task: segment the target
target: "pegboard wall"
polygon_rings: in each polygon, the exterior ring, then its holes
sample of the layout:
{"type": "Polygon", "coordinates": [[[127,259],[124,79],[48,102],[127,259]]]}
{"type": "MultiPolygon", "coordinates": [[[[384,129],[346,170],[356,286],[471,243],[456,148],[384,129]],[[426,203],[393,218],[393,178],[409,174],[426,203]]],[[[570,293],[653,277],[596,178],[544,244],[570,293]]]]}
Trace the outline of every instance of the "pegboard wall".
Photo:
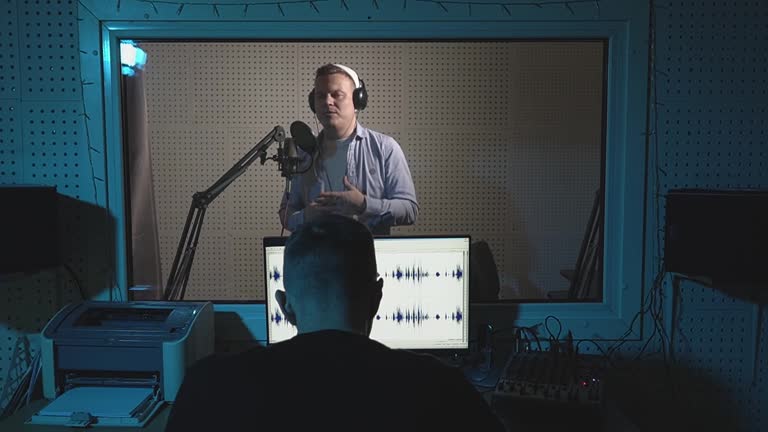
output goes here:
{"type": "Polygon", "coordinates": [[[98,194],[96,184],[103,181],[104,152],[94,151],[89,141],[82,95],[76,1],[3,1],[0,5],[0,128],[0,184],[36,184],[56,186],[59,196],[58,219],[60,266],[37,274],[0,279],[0,408],[7,403],[8,392],[20,379],[29,363],[38,352],[39,343],[35,337],[53,314],[65,304],[85,296],[110,296],[110,232],[114,229],[103,207],[105,201],[104,188],[98,194]]]}
{"type": "MultiPolygon", "coordinates": [[[[62,304],[78,298],[77,278],[88,296],[98,296],[111,279],[109,236],[110,220],[104,217],[105,191],[102,182],[107,157],[98,141],[88,143],[82,80],[100,69],[81,71],[77,56],[91,55],[98,60],[98,42],[85,53],[78,50],[78,3],[73,0],[2,0],[0,8],[0,183],[53,183],[66,198],[60,222],[66,241],[66,259],[74,273],[60,269],[10,281],[0,279],[0,394],[4,395],[17,379],[36,344],[33,336],[62,304]]],[[[676,187],[768,187],[766,128],[768,60],[765,49],[768,42],[768,3],[761,0],[660,1],[655,10],[655,111],[650,129],[648,192],[646,281],[653,280],[660,255],[656,234],[663,223],[663,192],[676,187]]],[[[676,306],[668,328],[679,367],[690,371],[680,387],[688,404],[671,413],[682,418],[688,430],[767,430],[768,328],[767,314],[754,305],[691,282],[682,282],[677,291],[667,279],[661,285],[665,301],[676,306]],[[727,412],[729,417],[708,423],[710,412],[727,412]]],[[[377,90],[378,109],[396,109],[403,80],[402,60],[398,53],[390,56],[392,68],[379,71],[374,58],[354,65],[377,90]]],[[[188,6],[181,15],[176,4],[154,4],[145,3],[137,20],[158,17],[168,20],[209,19],[211,8],[188,6]]],[[[483,7],[457,3],[443,5],[452,19],[497,19],[525,12],[520,8],[483,7]]],[[[443,11],[436,2],[407,1],[408,9],[386,10],[387,2],[380,2],[381,16],[396,20],[440,19],[443,11]]],[[[192,118],[171,118],[176,111],[159,105],[151,118],[187,130],[190,140],[199,144],[220,139],[210,128],[207,134],[195,132],[192,118]]],[[[279,9],[254,7],[246,15],[238,8],[219,7],[220,16],[246,21],[263,12],[261,19],[282,19],[302,7],[316,14],[305,4],[279,9]]],[[[612,4],[605,0],[591,4],[556,5],[558,19],[598,19],[612,4]]],[[[225,131],[232,144],[223,166],[267,131],[250,124],[250,129],[225,131]]],[[[402,131],[404,123],[394,112],[370,110],[361,120],[384,131],[402,131]]],[[[185,76],[165,82],[177,90],[163,104],[189,106],[187,90],[191,81],[185,76]]],[[[291,107],[303,107],[312,76],[297,71],[293,76],[300,89],[288,93],[291,107]]],[[[418,150],[405,147],[429,141],[428,130],[411,130],[408,135],[396,135],[408,155],[418,150]]],[[[432,166],[413,164],[412,169],[418,188],[432,180],[426,174],[432,166]]],[[[259,250],[260,238],[234,238],[235,250],[259,250]]],[[[256,276],[242,271],[232,280],[232,288],[241,293],[256,276]]],[[[309,71],[333,52],[290,63],[309,71]]],[[[654,420],[649,427],[657,431],[667,419],[654,418],[655,410],[641,410],[638,416],[654,420]]],[[[511,218],[505,235],[521,237],[526,227],[511,218]]],[[[116,7],[114,2],[89,2],[100,17],[116,7]]],[[[230,188],[255,188],[256,169],[230,188]]],[[[243,254],[234,254],[234,265],[245,267],[256,260],[243,254]]],[[[438,106],[422,106],[418,116],[428,116],[444,108],[445,100],[438,106]]],[[[620,350],[630,354],[641,349],[643,341],[625,344],[620,350]]],[[[329,16],[344,21],[346,12],[335,4],[329,16]]],[[[280,114],[280,121],[291,121],[306,110],[280,114]]],[[[323,19],[332,2],[320,4],[316,19],[323,19]]],[[[221,196],[224,211],[238,205],[229,197],[221,196]]],[[[477,229],[479,238],[494,230],[488,222],[477,229]]],[[[483,129],[483,140],[496,143],[496,133],[483,129]]],[[[443,228],[424,213],[420,224],[443,228]]],[[[203,233],[221,235],[209,221],[203,233]]],[[[189,194],[185,192],[176,205],[186,208],[189,194]]],[[[231,224],[249,225],[253,219],[242,217],[231,224]]],[[[252,118],[234,111],[227,113],[241,120],[252,118]]],[[[509,169],[516,159],[510,157],[500,169],[509,169]]],[[[501,118],[498,112],[488,114],[489,123],[501,118]]],[[[486,68],[490,73],[500,66],[492,61],[486,68]]],[[[410,96],[427,90],[411,86],[410,96]]],[[[176,56],[175,62],[190,62],[189,57],[176,56]]],[[[272,121],[269,109],[258,114],[272,121]]],[[[422,206],[433,199],[421,194],[422,206]]],[[[423,69],[410,71],[427,79],[423,69]]],[[[555,93],[556,89],[545,87],[540,91],[555,93]]],[[[125,17],[109,12],[115,21],[125,17]]],[[[495,98],[487,102],[496,106],[501,103],[495,98]]],[[[547,6],[534,12],[550,13],[547,6]]],[[[131,1],[123,0],[123,11],[131,1]]],[[[659,337],[648,331],[645,337],[659,337]]],[[[464,103],[472,104],[471,94],[464,103]]]]}
{"type": "MultiPolygon", "coordinates": [[[[469,233],[475,240],[488,240],[500,271],[503,298],[546,298],[546,291],[567,289],[567,282],[558,272],[575,264],[596,189],[600,186],[603,65],[603,43],[599,41],[380,43],[268,43],[140,42],[149,59],[144,74],[163,272],[170,268],[193,193],[209,186],[276,124],[286,127],[296,119],[318,126],[307,105],[307,93],[312,89],[315,68],[330,61],[351,65],[366,82],[370,106],[358,116],[363,125],[392,136],[401,144],[412,172],[421,211],[416,225],[394,229],[396,233],[413,234],[469,233]]],[[[208,208],[186,298],[260,300],[264,297],[261,238],[281,233],[276,211],[285,184],[273,164],[254,165],[208,208]]]]}
{"type": "MultiPolygon", "coordinates": [[[[768,61],[765,49],[768,44],[768,3],[760,1],[668,1],[655,6],[654,112],[652,116],[651,155],[656,169],[651,171],[649,187],[659,199],[651,201],[650,226],[664,227],[664,193],[675,188],[729,189],[768,188],[768,61]]],[[[670,321],[671,341],[680,366],[689,372],[680,382],[687,402],[681,405],[681,413],[691,415],[691,429],[760,431],[768,428],[766,379],[768,375],[768,320],[759,305],[691,281],[674,281],[668,276],[662,286],[665,298],[675,315],[670,321]]],[[[647,259],[656,268],[662,255],[663,233],[650,228],[647,259]]]]}

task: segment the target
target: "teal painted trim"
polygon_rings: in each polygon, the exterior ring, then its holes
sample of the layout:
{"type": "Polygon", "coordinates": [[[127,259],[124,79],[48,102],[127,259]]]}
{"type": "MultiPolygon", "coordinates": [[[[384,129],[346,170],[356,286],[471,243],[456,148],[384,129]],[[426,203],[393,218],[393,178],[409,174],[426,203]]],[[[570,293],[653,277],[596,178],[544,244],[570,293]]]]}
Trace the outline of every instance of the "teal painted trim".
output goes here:
{"type": "Polygon", "coordinates": [[[185,1],[156,3],[128,0],[117,2],[98,0],[79,0],[88,8],[105,21],[209,21],[235,23],[240,22],[294,22],[301,21],[324,22],[330,21],[345,22],[355,21],[366,22],[394,21],[405,22],[446,21],[450,20],[481,21],[490,19],[512,21],[593,21],[621,19],[631,16],[634,11],[648,6],[640,1],[606,0],[593,0],[549,1],[540,8],[533,5],[509,5],[506,9],[499,4],[479,5],[444,4],[444,8],[435,2],[419,0],[381,0],[375,3],[371,1],[346,1],[346,8],[338,0],[332,0],[296,1],[278,6],[274,4],[261,5],[257,2],[251,2],[247,9],[242,4],[234,5],[209,0],[207,4],[191,4],[185,1]]]}
{"type": "MultiPolygon", "coordinates": [[[[620,313],[626,328],[641,308],[643,296],[650,287],[643,271],[645,248],[644,240],[646,185],[646,174],[648,167],[646,156],[648,80],[648,20],[627,23],[629,36],[623,49],[627,56],[619,61],[625,68],[626,82],[616,84],[615,90],[624,92],[623,98],[611,98],[609,113],[614,112],[612,120],[624,123],[616,126],[609,124],[608,132],[617,134],[608,142],[624,140],[624,145],[608,147],[613,151],[620,150],[624,153],[615,157],[624,161],[621,172],[606,173],[606,181],[613,185],[622,184],[622,190],[606,190],[617,194],[609,198],[606,208],[622,207],[622,214],[616,213],[616,222],[622,226],[615,231],[622,242],[610,250],[606,250],[606,262],[617,261],[611,267],[611,271],[622,271],[614,280],[616,284],[613,291],[622,296],[620,313]]],[[[641,326],[642,319],[637,321],[633,337],[640,338],[639,334],[648,335],[641,326]]],[[[646,6],[644,13],[647,18],[649,12],[646,6]]],[[[608,167],[618,169],[618,164],[608,167]]],[[[614,222],[609,222],[612,230],[614,222]]]]}
{"type": "Polygon", "coordinates": [[[124,38],[133,38],[199,40],[252,40],[256,39],[277,40],[389,40],[393,41],[438,40],[532,39],[609,38],[627,25],[623,21],[600,22],[589,21],[573,22],[519,22],[497,21],[471,22],[423,22],[418,25],[411,23],[379,22],[372,23],[348,22],[342,26],[332,22],[300,22],[286,23],[274,22],[260,23],[256,26],[251,23],[189,22],[118,22],[108,21],[103,23],[105,28],[124,38]]]}
{"type": "Polygon", "coordinates": [[[111,300],[128,300],[127,293],[128,284],[127,271],[126,215],[124,181],[124,154],[122,144],[122,127],[120,85],[119,41],[115,36],[102,28],[101,34],[102,46],[102,61],[104,81],[103,90],[105,113],[105,131],[108,189],[108,208],[115,222],[115,270],[114,281],[119,297],[111,300]]]}
{"type": "MultiPolygon", "coordinates": [[[[411,41],[515,39],[608,39],[606,155],[604,297],[601,303],[527,303],[475,305],[472,322],[491,322],[498,326],[513,325],[536,325],[549,315],[556,315],[575,338],[616,339],[623,335],[641,306],[643,287],[643,202],[645,191],[645,142],[647,94],[647,54],[648,4],[635,4],[614,19],[598,21],[571,20],[507,21],[490,21],[420,22],[418,26],[410,22],[347,22],[342,26],[334,22],[239,22],[203,21],[198,22],[120,21],[103,21],[106,125],[110,172],[110,208],[114,212],[124,208],[119,94],[115,83],[119,82],[115,49],[120,39],[252,40],[372,40],[411,41]]],[[[118,243],[118,275],[125,284],[125,240],[123,236],[118,243]]],[[[124,217],[119,216],[118,230],[125,234],[124,217]]],[[[631,338],[638,339],[641,330],[638,324],[631,338]]]]}
{"type": "MultiPolygon", "coordinates": [[[[110,172],[104,136],[103,78],[101,56],[100,23],[97,18],[80,6],[78,13],[80,74],[82,93],[82,107],[84,115],[83,121],[86,126],[88,150],[93,166],[93,183],[96,188],[92,201],[94,205],[104,208],[104,223],[97,229],[102,236],[112,236],[117,225],[107,220],[115,217],[110,213],[108,201],[110,182],[107,176],[110,172]]],[[[95,236],[96,241],[89,243],[89,255],[98,257],[104,268],[97,270],[100,276],[98,290],[92,289],[89,293],[91,299],[107,301],[126,297],[120,296],[119,289],[114,280],[114,269],[119,268],[119,259],[114,255],[120,251],[113,246],[114,241],[106,241],[95,236]]],[[[89,228],[96,230],[95,226],[89,228]]]]}

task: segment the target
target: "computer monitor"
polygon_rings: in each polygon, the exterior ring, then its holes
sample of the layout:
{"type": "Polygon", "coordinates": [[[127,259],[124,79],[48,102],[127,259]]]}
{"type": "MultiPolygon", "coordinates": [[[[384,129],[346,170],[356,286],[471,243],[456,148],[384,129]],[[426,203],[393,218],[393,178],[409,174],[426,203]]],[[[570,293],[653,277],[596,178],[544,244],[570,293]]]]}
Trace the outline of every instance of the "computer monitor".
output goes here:
{"type": "MultiPolygon", "coordinates": [[[[376,237],[374,243],[378,271],[384,282],[381,304],[374,321],[370,337],[391,348],[434,352],[463,351],[469,349],[469,262],[470,236],[406,236],[376,237]]],[[[264,254],[266,287],[267,343],[271,344],[288,339],[297,334],[297,329],[286,321],[275,299],[275,291],[284,289],[282,282],[285,237],[266,237],[264,241],[264,254]]]]}

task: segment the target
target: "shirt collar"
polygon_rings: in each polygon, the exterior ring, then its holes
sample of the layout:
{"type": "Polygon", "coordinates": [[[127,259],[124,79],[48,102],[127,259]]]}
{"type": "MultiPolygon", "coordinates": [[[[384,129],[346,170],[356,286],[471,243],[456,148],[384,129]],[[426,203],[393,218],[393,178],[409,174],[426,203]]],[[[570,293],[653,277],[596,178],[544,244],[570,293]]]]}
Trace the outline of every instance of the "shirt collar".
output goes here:
{"type": "MultiPolygon", "coordinates": [[[[368,133],[368,129],[360,124],[359,122],[356,122],[355,132],[354,132],[356,136],[355,138],[357,139],[361,139],[368,133]]],[[[324,131],[322,131],[318,134],[317,139],[318,143],[322,143],[324,140],[324,131]]]]}
{"type": "MultiPolygon", "coordinates": [[[[369,130],[358,122],[356,120],[356,125],[354,135],[355,133],[355,139],[349,144],[352,145],[357,141],[362,139],[368,135],[369,130]]],[[[315,154],[321,154],[323,150],[324,135],[324,131],[321,131],[317,137],[317,142],[319,146],[319,151],[315,154]]]]}

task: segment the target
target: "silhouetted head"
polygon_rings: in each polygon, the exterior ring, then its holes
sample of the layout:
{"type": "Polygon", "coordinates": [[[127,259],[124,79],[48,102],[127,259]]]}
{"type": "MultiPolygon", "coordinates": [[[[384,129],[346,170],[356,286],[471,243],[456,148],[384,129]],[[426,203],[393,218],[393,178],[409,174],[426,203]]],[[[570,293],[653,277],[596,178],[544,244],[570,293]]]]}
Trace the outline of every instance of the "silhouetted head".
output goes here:
{"type": "Polygon", "coordinates": [[[290,236],[286,243],[283,268],[285,293],[277,292],[277,299],[288,321],[296,325],[300,333],[330,329],[343,330],[369,335],[373,318],[378,309],[382,294],[383,279],[378,278],[372,234],[366,226],[348,217],[337,215],[325,215],[304,224],[290,236]]]}

